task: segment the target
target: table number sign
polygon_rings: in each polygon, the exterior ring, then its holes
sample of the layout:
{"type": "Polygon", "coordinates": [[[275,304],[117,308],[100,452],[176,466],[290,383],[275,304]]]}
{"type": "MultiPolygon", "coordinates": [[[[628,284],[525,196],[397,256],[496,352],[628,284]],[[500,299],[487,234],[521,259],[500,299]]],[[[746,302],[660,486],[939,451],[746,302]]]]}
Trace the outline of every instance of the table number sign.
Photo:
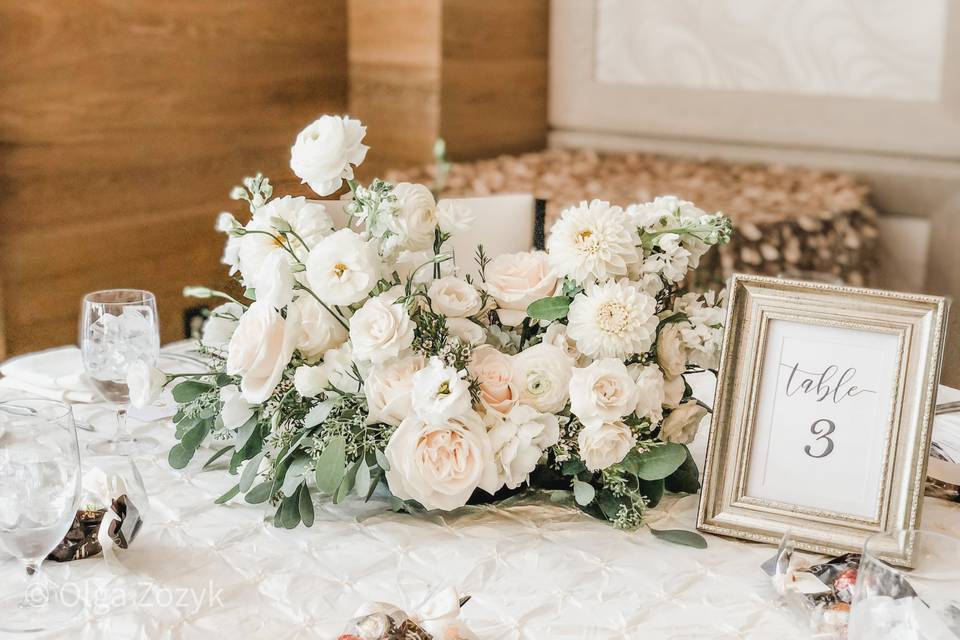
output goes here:
{"type": "MultiPolygon", "coordinates": [[[[871,533],[918,526],[947,307],[943,298],[740,275],[733,276],[726,329],[697,525],[702,531],[774,543],[789,529],[801,548],[830,554],[857,550],[871,533]]],[[[910,549],[886,549],[889,561],[908,565],[910,549]]]]}

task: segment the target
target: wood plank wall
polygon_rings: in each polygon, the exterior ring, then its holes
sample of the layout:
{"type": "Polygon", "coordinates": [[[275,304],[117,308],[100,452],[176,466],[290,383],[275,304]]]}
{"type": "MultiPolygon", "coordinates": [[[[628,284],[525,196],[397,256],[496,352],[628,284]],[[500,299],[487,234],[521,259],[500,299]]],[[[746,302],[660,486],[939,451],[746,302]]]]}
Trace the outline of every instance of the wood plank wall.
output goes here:
{"type": "Polygon", "coordinates": [[[300,190],[288,168],[288,149],[301,127],[323,112],[342,112],[346,105],[346,0],[197,2],[193,0],[44,0],[40,2],[0,0],[0,356],[76,341],[79,301],[86,291],[119,286],[148,288],[158,294],[165,341],[182,336],[182,309],[193,304],[180,296],[184,284],[222,284],[226,272],[219,262],[223,238],[212,229],[218,210],[240,210],[226,195],[241,178],[260,169],[289,190],[300,190]]]}

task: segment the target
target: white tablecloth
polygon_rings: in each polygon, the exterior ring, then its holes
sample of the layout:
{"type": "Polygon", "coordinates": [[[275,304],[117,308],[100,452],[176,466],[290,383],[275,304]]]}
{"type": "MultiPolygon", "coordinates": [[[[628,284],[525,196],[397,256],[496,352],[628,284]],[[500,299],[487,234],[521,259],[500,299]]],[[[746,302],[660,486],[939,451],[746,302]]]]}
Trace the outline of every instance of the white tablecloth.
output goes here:
{"type": "MultiPolygon", "coordinates": [[[[452,513],[417,516],[390,513],[381,502],[352,499],[338,507],[318,498],[315,526],[291,531],[273,528],[263,507],[236,502],[220,507],[212,502],[237,481],[222,470],[202,471],[203,450],[186,470],[176,472],[166,464],[166,450],[174,441],[172,424],[164,421],[133,425],[135,432],[157,436],[166,446],[162,454],[137,460],[152,500],[143,531],[131,549],[119,552],[123,567],[111,569],[102,557],[46,567],[49,577],[90,600],[87,615],[78,628],[50,636],[68,638],[204,638],[211,637],[334,638],[358,606],[373,599],[413,607],[438,587],[451,586],[472,596],[463,617],[483,639],[734,638],[806,639],[810,635],[786,612],[772,603],[772,590],[758,566],[775,552],[772,547],[708,536],[709,549],[697,550],[658,541],[646,530],[624,532],[565,507],[536,502],[503,508],[467,507],[452,513]]],[[[698,497],[668,498],[650,515],[650,523],[659,528],[694,528],[698,497]]],[[[923,526],[960,532],[960,505],[926,498],[923,526]]],[[[77,419],[97,424],[100,434],[81,433],[81,445],[112,430],[113,415],[98,405],[76,405],[77,419]]],[[[10,588],[19,566],[9,558],[0,562],[0,591],[10,588]]],[[[693,452],[702,460],[705,426],[693,452]]]]}

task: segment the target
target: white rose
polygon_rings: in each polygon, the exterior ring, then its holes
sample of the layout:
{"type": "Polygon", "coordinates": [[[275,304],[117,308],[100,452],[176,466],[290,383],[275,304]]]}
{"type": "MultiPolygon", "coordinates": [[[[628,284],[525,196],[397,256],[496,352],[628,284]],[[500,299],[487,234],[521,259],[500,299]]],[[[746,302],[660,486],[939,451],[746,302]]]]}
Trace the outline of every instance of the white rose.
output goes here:
{"type": "Polygon", "coordinates": [[[419,419],[433,424],[437,424],[471,412],[471,396],[468,382],[465,378],[465,372],[459,371],[446,365],[438,357],[431,357],[427,366],[413,375],[412,409],[419,419]]]}
{"type": "Polygon", "coordinates": [[[228,302],[215,308],[211,312],[202,329],[200,342],[206,347],[223,350],[227,347],[240,318],[244,312],[242,306],[234,302],[228,302]]]}
{"type": "Polygon", "coordinates": [[[669,408],[675,408],[679,406],[685,391],[686,386],[684,376],[668,377],[664,376],[664,395],[663,406],[669,408]]]}
{"type": "Polygon", "coordinates": [[[683,343],[680,323],[674,322],[662,328],[657,337],[656,353],[658,362],[666,377],[677,377],[686,371],[687,359],[687,352],[683,343]]]}
{"type": "Polygon", "coordinates": [[[246,423],[254,414],[254,406],[247,402],[236,385],[227,385],[220,388],[220,399],[222,403],[220,414],[221,419],[225,428],[230,429],[238,429],[246,423]]]}
{"type": "Polygon", "coordinates": [[[374,245],[365,241],[357,234],[349,229],[342,229],[322,239],[312,250],[306,262],[306,279],[314,293],[328,305],[348,305],[363,300],[376,284],[380,276],[381,263],[374,245]]]}
{"type": "Polygon", "coordinates": [[[488,431],[498,475],[498,484],[514,490],[528,480],[530,474],[535,468],[545,449],[556,444],[560,435],[558,418],[554,415],[540,412],[528,406],[518,405],[502,420],[497,418],[488,431]]]}
{"type": "Polygon", "coordinates": [[[427,292],[432,310],[451,318],[465,317],[474,315],[482,309],[482,298],[478,290],[462,279],[452,276],[448,276],[433,280],[427,292]]]}
{"type": "Polygon", "coordinates": [[[367,301],[351,318],[349,333],[353,348],[353,354],[357,358],[375,363],[380,363],[397,356],[411,346],[414,336],[414,325],[402,304],[394,303],[395,297],[388,294],[383,294],[367,301]]]}
{"type": "Polygon", "coordinates": [[[706,409],[693,400],[687,400],[671,411],[664,420],[660,432],[660,439],[664,441],[685,444],[691,443],[695,439],[700,422],[707,413],[706,409]]]}
{"type": "Polygon", "coordinates": [[[299,316],[295,307],[288,308],[286,319],[274,307],[255,301],[241,318],[229,344],[226,365],[227,374],[241,376],[241,391],[248,402],[256,404],[264,402],[269,398],[280,381],[293,353],[299,333],[299,316]]]}
{"type": "Polygon", "coordinates": [[[447,318],[446,323],[449,335],[461,339],[464,343],[476,346],[482,345],[485,342],[486,336],[484,329],[476,323],[466,318],[447,318]]]}
{"type": "Polygon", "coordinates": [[[310,295],[302,295],[294,303],[298,310],[301,321],[301,329],[296,348],[305,359],[313,361],[321,357],[327,350],[335,348],[341,345],[347,340],[348,334],[347,329],[339,322],[310,295]]]}
{"type": "Polygon", "coordinates": [[[461,203],[450,200],[439,200],[437,208],[437,213],[438,223],[442,231],[449,234],[461,233],[469,230],[473,223],[475,218],[471,210],[461,203]]]}
{"type": "Polygon", "coordinates": [[[590,471],[599,471],[622,461],[636,444],[636,439],[629,427],[621,421],[594,424],[583,428],[578,435],[577,439],[581,459],[590,471]]]}
{"type": "Polygon", "coordinates": [[[324,391],[327,387],[329,383],[328,372],[328,368],[321,365],[312,366],[308,365],[301,365],[295,370],[294,377],[294,386],[298,393],[305,398],[315,397],[324,391]]]}
{"type": "Polygon", "coordinates": [[[385,450],[390,469],[385,475],[392,494],[403,500],[413,499],[428,509],[452,510],[464,505],[478,487],[493,495],[497,488],[497,474],[487,432],[478,415],[472,411],[468,411],[451,420],[428,423],[416,415],[405,418],[391,437],[385,450]]]}
{"type": "Polygon", "coordinates": [[[382,423],[398,427],[403,419],[410,415],[412,410],[412,400],[413,376],[425,367],[425,361],[422,355],[413,355],[373,366],[364,383],[364,392],[367,399],[369,414],[367,420],[367,424],[382,423]]]}
{"type": "Polygon", "coordinates": [[[633,412],[637,404],[638,389],[622,361],[611,358],[604,358],[595,361],[587,367],[574,369],[569,385],[571,412],[578,417],[581,423],[587,426],[615,421],[633,412]]]}
{"type": "Polygon", "coordinates": [[[546,413],[556,413],[563,409],[569,397],[569,388],[573,369],[571,361],[564,351],[552,344],[540,343],[523,351],[514,357],[513,364],[515,384],[519,392],[519,402],[546,413]]]}
{"type": "Polygon", "coordinates": [[[259,271],[252,274],[245,274],[245,284],[255,289],[256,299],[275,308],[283,308],[292,301],[295,281],[290,263],[285,252],[275,251],[268,255],[261,265],[259,271]]]}
{"type": "Polygon", "coordinates": [[[436,201],[428,188],[423,185],[402,182],[396,185],[393,190],[393,194],[397,199],[397,207],[387,220],[387,227],[397,237],[398,247],[401,249],[414,251],[426,249],[433,246],[435,232],[438,222],[436,201]]]}
{"type": "Polygon", "coordinates": [[[506,414],[517,405],[519,397],[519,391],[516,386],[513,370],[513,360],[510,356],[488,345],[477,347],[472,353],[468,369],[471,376],[477,381],[480,391],[480,400],[485,411],[494,413],[501,416],[506,414]]]}
{"type": "Polygon", "coordinates": [[[166,374],[142,360],[137,360],[128,367],[126,376],[129,393],[130,404],[137,408],[143,408],[154,403],[159,397],[167,381],[166,374]]]}
{"type": "Polygon", "coordinates": [[[366,129],[359,121],[346,117],[325,115],[309,125],[299,133],[291,150],[291,168],[298,177],[320,196],[330,195],[341,188],[343,179],[353,179],[353,167],[363,162],[368,148],[362,142],[366,129]]]}
{"type": "Polygon", "coordinates": [[[662,371],[656,364],[648,365],[631,365],[628,369],[632,377],[636,380],[638,392],[637,403],[635,411],[638,417],[647,419],[652,423],[658,423],[662,418],[662,408],[665,399],[664,378],[662,371]]]}
{"type": "Polygon", "coordinates": [[[492,259],[485,269],[485,286],[488,293],[494,298],[498,305],[498,315],[502,323],[509,325],[519,325],[526,316],[526,308],[533,302],[553,294],[556,288],[557,278],[551,271],[547,253],[540,251],[533,251],[499,255],[492,259]]]}

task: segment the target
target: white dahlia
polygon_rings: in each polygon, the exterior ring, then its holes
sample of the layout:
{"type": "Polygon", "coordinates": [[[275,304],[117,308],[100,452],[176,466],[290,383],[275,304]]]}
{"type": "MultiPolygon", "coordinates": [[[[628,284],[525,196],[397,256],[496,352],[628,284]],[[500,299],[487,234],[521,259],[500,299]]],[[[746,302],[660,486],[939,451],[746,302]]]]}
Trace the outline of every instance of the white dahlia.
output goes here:
{"type": "Polygon", "coordinates": [[[623,279],[602,284],[589,284],[584,291],[575,297],[569,308],[567,335],[574,340],[580,352],[593,358],[608,357],[623,358],[631,354],[643,353],[649,350],[655,339],[658,322],[655,299],[623,279]]]}
{"type": "Polygon", "coordinates": [[[626,276],[631,265],[635,264],[641,259],[637,247],[639,240],[636,228],[621,208],[600,200],[594,200],[588,204],[584,201],[577,206],[566,209],[552,228],[547,245],[551,266],[557,275],[565,276],[582,283],[596,281],[603,282],[611,278],[626,276]]]}

